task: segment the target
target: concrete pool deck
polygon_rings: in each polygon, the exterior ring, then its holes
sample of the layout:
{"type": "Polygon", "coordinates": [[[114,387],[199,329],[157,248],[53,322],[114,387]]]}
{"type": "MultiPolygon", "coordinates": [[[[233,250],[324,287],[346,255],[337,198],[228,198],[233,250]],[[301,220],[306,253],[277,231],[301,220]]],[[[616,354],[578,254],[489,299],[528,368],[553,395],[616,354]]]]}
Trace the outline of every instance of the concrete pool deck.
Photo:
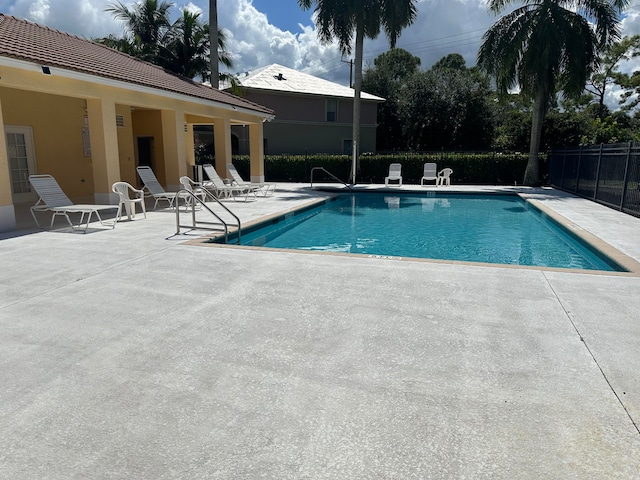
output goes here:
{"type": "MultiPolygon", "coordinates": [[[[18,211],[20,231],[0,234],[0,352],[0,478],[279,479],[460,478],[515,479],[637,478],[640,467],[640,277],[636,274],[596,274],[565,271],[289,252],[190,244],[202,231],[175,236],[175,213],[162,209],[109,229],[92,226],[87,234],[33,230],[27,211],[18,211]]],[[[519,191],[566,218],[574,229],[592,234],[635,261],[640,261],[640,220],[568,194],[547,189],[506,188],[519,191]]],[[[225,202],[246,224],[328,195],[301,185],[280,184],[275,195],[252,202],[225,202]]],[[[494,188],[440,187],[444,191],[490,191],[494,188]]]]}

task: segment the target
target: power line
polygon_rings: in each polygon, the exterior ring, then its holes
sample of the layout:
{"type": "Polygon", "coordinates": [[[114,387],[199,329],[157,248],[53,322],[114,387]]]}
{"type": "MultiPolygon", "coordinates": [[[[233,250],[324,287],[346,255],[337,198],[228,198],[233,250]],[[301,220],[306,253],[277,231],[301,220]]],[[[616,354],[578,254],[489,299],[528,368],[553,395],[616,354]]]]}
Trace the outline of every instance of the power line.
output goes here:
{"type": "MultiPolygon", "coordinates": [[[[414,55],[419,54],[426,54],[446,49],[450,50],[458,47],[462,47],[479,44],[481,37],[478,37],[474,39],[466,39],[459,41],[449,42],[439,45],[425,46],[421,48],[413,49],[410,53],[414,55]]],[[[325,66],[322,73],[334,72],[344,67],[339,63],[339,59],[331,59],[322,63],[321,66],[325,66]]],[[[379,55],[376,55],[377,51],[372,51],[363,57],[363,62],[373,61],[379,55]]],[[[388,50],[380,50],[378,51],[382,53],[388,50]]]]}
{"type": "MultiPolygon", "coordinates": [[[[434,51],[441,50],[445,48],[460,47],[479,43],[482,37],[477,37],[466,39],[461,39],[434,45],[428,45],[428,44],[448,39],[485,31],[490,27],[484,27],[460,33],[442,36],[396,46],[396,48],[401,48],[408,51],[413,54],[418,53],[428,53],[434,51]],[[411,48],[409,47],[421,45],[423,47],[411,48]]],[[[333,64],[333,66],[328,68],[323,68],[323,73],[332,72],[344,67],[341,64],[343,56],[327,60],[321,63],[319,67],[333,64]]],[[[370,61],[374,59],[380,54],[390,50],[388,48],[384,49],[379,49],[368,51],[366,57],[363,58],[363,61],[370,61]]]]}

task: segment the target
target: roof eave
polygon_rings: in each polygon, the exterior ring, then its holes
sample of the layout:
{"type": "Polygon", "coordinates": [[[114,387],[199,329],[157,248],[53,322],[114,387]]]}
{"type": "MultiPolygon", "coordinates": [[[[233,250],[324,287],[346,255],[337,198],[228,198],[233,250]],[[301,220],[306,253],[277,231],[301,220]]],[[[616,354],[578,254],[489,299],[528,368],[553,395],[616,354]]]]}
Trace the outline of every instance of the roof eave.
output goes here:
{"type": "MultiPolygon", "coordinates": [[[[51,75],[107,86],[129,90],[141,93],[151,94],[175,100],[185,101],[202,105],[211,106],[224,110],[235,111],[246,114],[258,116],[265,120],[271,120],[276,116],[266,112],[199,97],[162,89],[119,80],[60,67],[46,65],[50,68],[51,75]]],[[[0,55],[0,66],[6,66],[36,72],[40,72],[43,65],[33,62],[0,55]]]]}
{"type": "MultiPolygon", "coordinates": [[[[274,93],[285,95],[290,94],[294,94],[304,96],[311,96],[336,98],[345,99],[353,99],[355,96],[350,96],[340,95],[309,92],[296,91],[288,90],[281,90],[269,88],[265,88],[250,86],[241,85],[241,88],[257,92],[274,93]]],[[[373,98],[365,98],[361,97],[361,100],[375,102],[383,102],[387,100],[383,98],[375,96],[371,94],[366,94],[375,97],[373,98]]]]}

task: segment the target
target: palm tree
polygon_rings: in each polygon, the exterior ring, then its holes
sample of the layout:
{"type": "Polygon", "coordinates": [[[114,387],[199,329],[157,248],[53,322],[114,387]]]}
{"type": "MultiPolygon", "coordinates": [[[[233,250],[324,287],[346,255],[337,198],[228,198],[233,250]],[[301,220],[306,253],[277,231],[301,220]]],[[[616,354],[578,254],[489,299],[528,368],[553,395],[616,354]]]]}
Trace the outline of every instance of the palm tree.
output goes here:
{"type": "Polygon", "coordinates": [[[114,34],[110,34],[106,37],[98,38],[93,39],[94,42],[99,43],[113,49],[132,56],[135,56],[137,52],[137,48],[133,41],[130,37],[126,36],[119,38],[113,35],[114,34]]]}
{"type": "MultiPolygon", "coordinates": [[[[630,0],[521,0],[524,5],[505,15],[485,33],[478,55],[478,66],[495,77],[498,90],[504,94],[518,85],[522,93],[534,100],[534,107],[530,141],[529,158],[524,177],[524,185],[536,185],[540,184],[539,160],[538,156],[543,121],[551,98],[560,90],[565,97],[578,95],[583,91],[590,74],[597,65],[600,52],[607,48],[619,38],[618,20],[630,0]]],[[[492,12],[499,13],[515,0],[489,0],[488,5],[492,12]]]]}
{"type": "Polygon", "coordinates": [[[208,26],[199,20],[200,13],[192,13],[185,9],[182,16],[171,27],[159,49],[158,63],[165,68],[188,78],[193,78],[199,74],[205,81],[209,76],[209,37],[208,26]]]}
{"type": "Polygon", "coordinates": [[[336,38],[341,52],[348,56],[351,52],[353,37],[355,32],[355,52],[353,130],[352,137],[353,154],[351,174],[351,183],[356,184],[356,171],[360,131],[360,104],[362,81],[363,47],[364,38],[376,38],[382,28],[393,47],[402,30],[413,22],[417,13],[415,4],[417,0],[298,0],[298,5],[306,11],[315,5],[316,22],[320,39],[325,42],[330,42],[336,38]]]}
{"type": "MultiPolygon", "coordinates": [[[[183,9],[183,14],[171,27],[159,49],[158,64],[169,70],[191,79],[198,75],[205,81],[210,79],[212,75],[210,68],[210,47],[209,26],[200,20],[200,13],[193,13],[183,9]]],[[[225,49],[226,34],[219,30],[217,35],[219,50],[217,57],[218,61],[228,67],[232,67],[232,61],[230,55],[225,49]]],[[[212,86],[217,87],[212,81],[212,86]]]]}
{"type": "MultiPolygon", "coordinates": [[[[193,13],[185,9],[182,10],[182,16],[174,23],[170,24],[169,11],[174,4],[166,1],[150,0],[142,0],[130,8],[118,1],[105,10],[112,13],[114,17],[124,23],[125,33],[124,38],[118,38],[112,35],[94,41],[161,66],[168,70],[190,78],[200,75],[203,81],[210,79],[211,73],[209,60],[210,56],[210,32],[205,23],[200,20],[200,13],[193,13]]],[[[221,77],[229,81],[229,76],[217,73],[218,62],[228,67],[232,67],[232,60],[225,43],[226,36],[223,31],[217,29],[216,42],[216,72],[213,76],[217,80],[221,77]]],[[[218,84],[211,82],[217,88],[218,84]]]]}
{"type": "Polygon", "coordinates": [[[146,61],[154,62],[158,54],[159,48],[164,36],[170,28],[169,10],[173,7],[173,3],[162,0],[142,0],[131,9],[118,0],[109,6],[105,11],[112,13],[116,19],[122,21],[126,30],[125,37],[135,46],[134,55],[146,61]]]}

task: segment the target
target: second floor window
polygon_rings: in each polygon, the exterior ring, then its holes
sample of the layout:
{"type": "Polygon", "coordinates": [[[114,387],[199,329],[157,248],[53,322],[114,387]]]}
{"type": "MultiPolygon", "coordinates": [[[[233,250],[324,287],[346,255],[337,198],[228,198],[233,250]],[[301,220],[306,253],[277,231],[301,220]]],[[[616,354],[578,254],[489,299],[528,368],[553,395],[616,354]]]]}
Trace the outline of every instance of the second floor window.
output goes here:
{"type": "Polygon", "coordinates": [[[329,122],[336,122],[337,118],[337,101],[332,99],[327,99],[326,102],[326,121],[329,122]]]}

